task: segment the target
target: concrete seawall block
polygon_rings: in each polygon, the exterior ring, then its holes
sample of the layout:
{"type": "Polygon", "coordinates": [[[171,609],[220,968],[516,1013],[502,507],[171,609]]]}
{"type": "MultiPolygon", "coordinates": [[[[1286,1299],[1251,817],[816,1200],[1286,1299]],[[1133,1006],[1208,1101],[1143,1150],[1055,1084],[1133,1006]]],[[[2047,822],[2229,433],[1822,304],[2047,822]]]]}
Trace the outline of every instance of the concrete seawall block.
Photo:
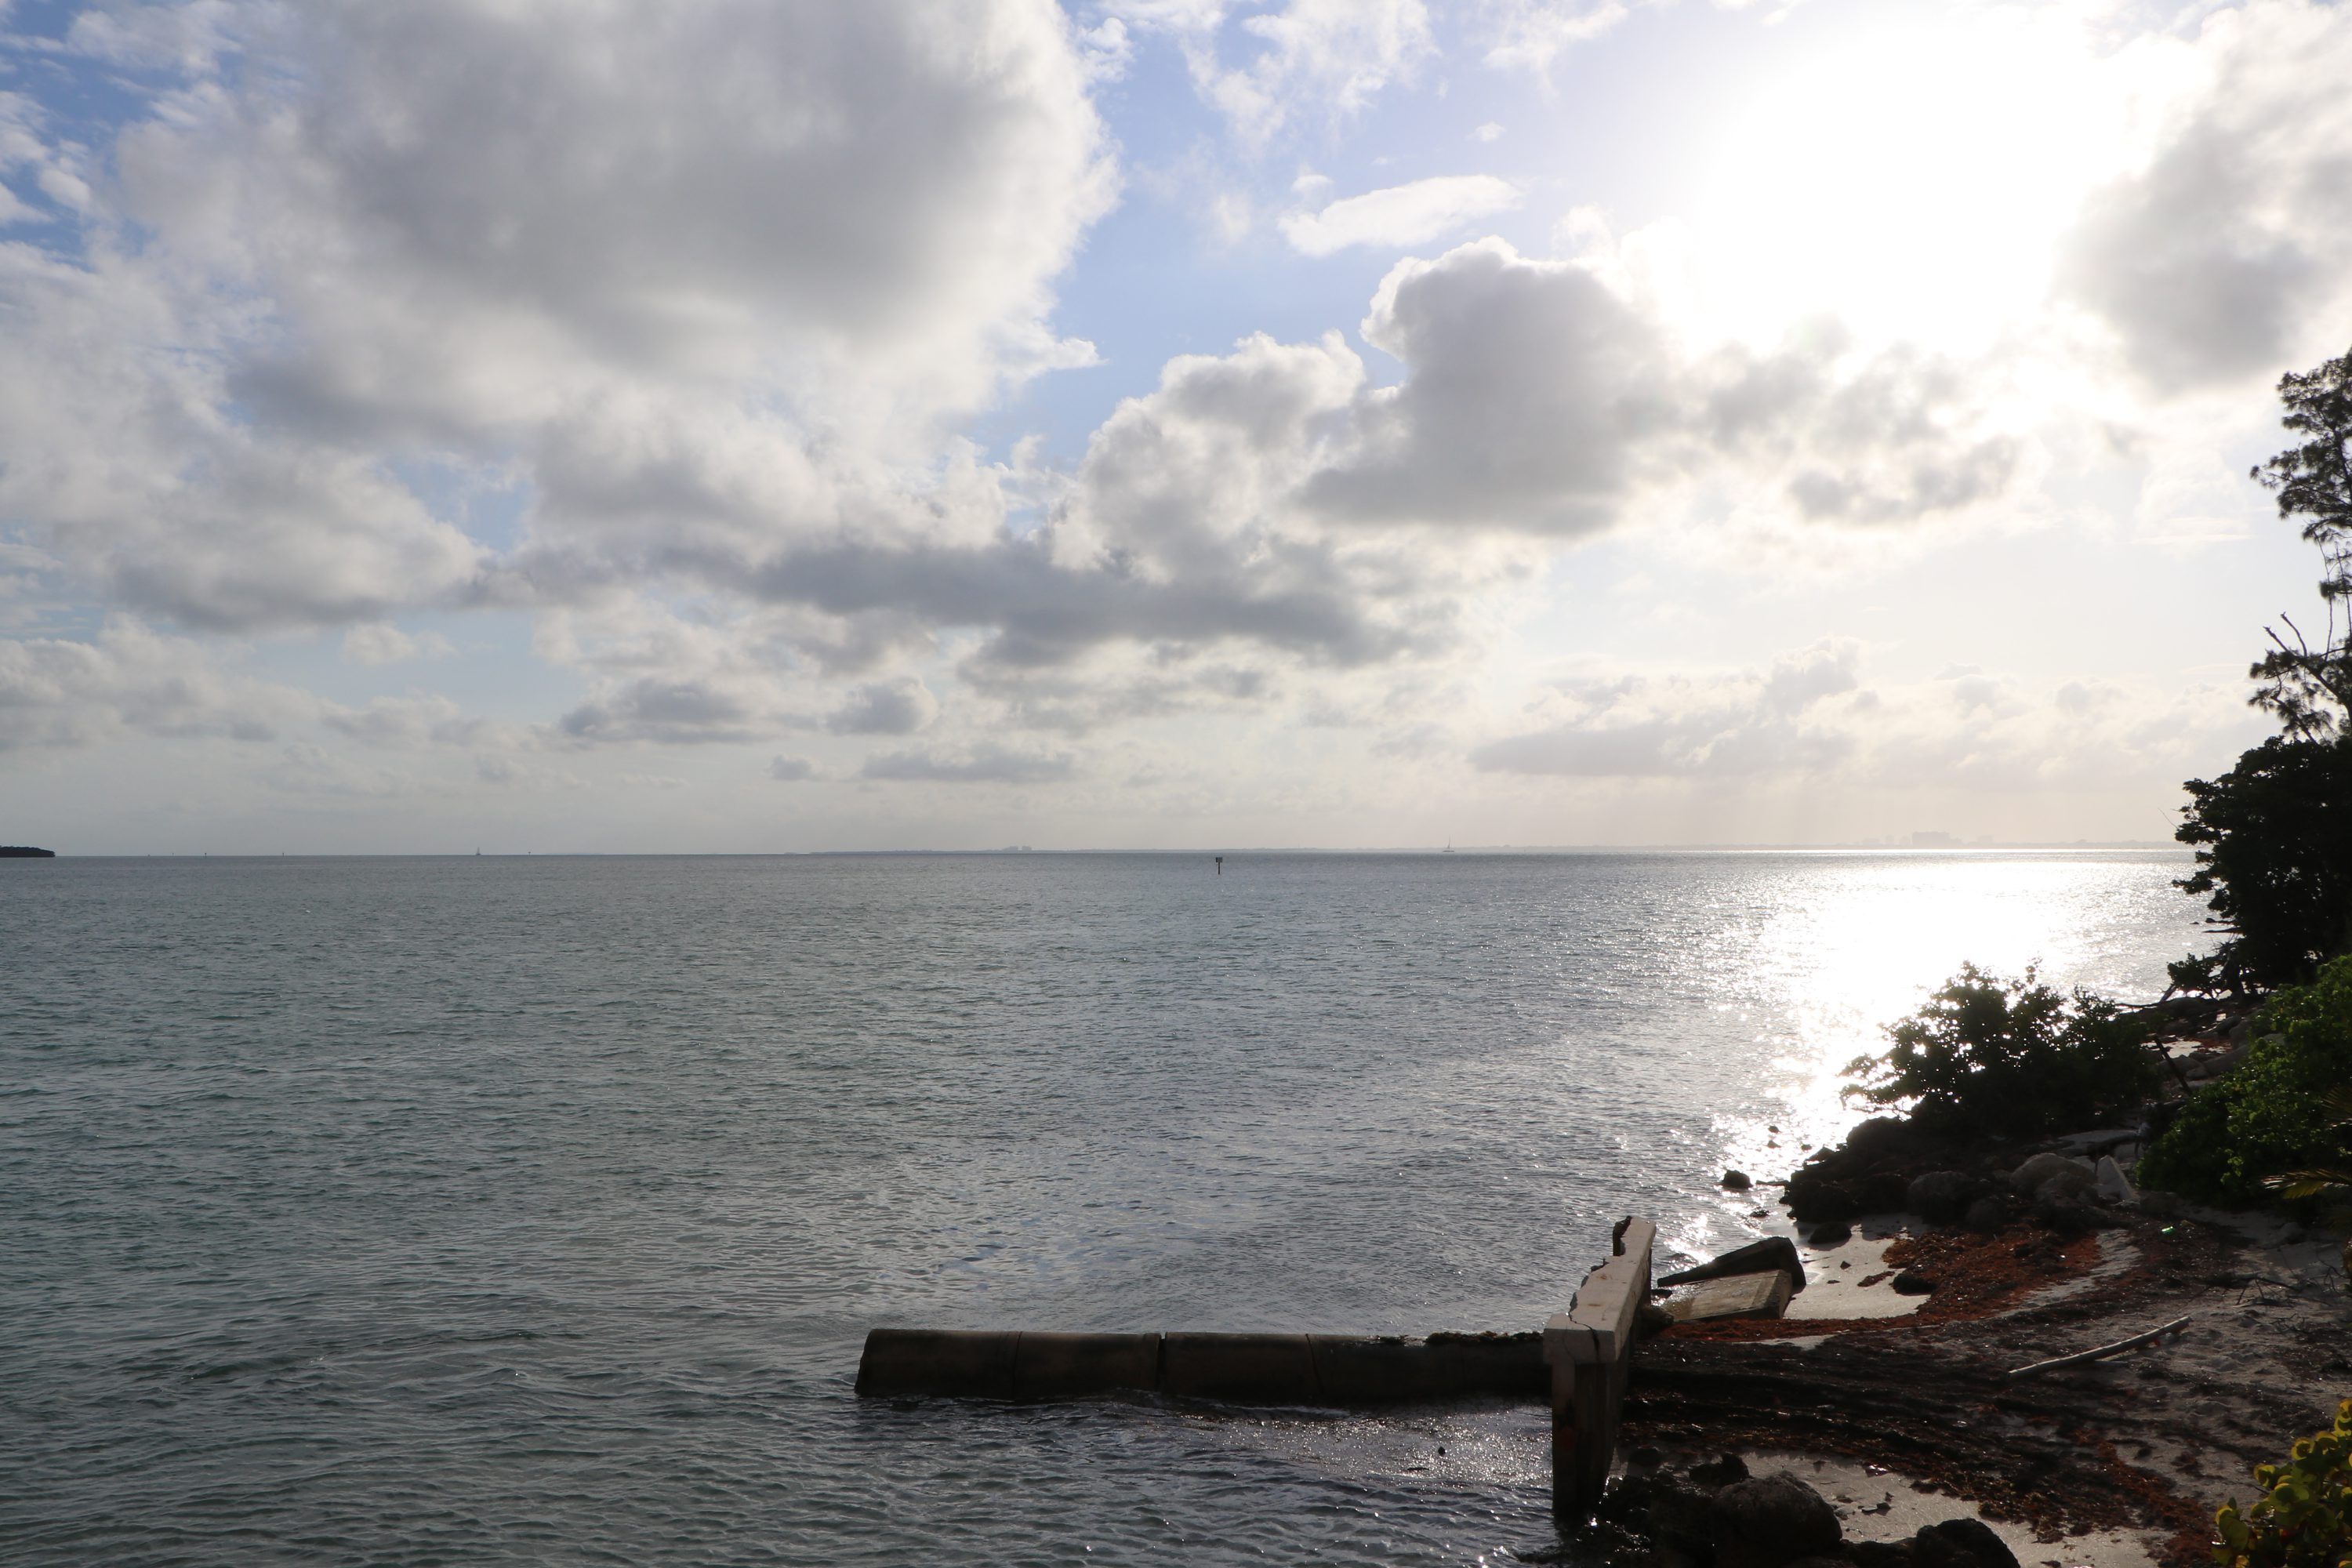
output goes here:
{"type": "Polygon", "coordinates": [[[1173,1332],[1164,1335],[1160,1391],[1171,1396],[1239,1403],[1316,1405],[1324,1402],[1310,1336],[1304,1334],[1223,1334],[1173,1332]]]}
{"type": "Polygon", "coordinates": [[[861,1359],[856,1388],[859,1395],[948,1394],[972,1397],[1014,1398],[1014,1365],[1019,1334],[1013,1332],[946,1332],[922,1330],[877,1329],[869,1331],[861,1359]]]}
{"type": "Polygon", "coordinates": [[[1162,1335],[1156,1333],[1024,1332],[1018,1335],[1013,1380],[1016,1396],[1024,1399],[1066,1398],[1115,1390],[1152,1391],[1159,1386],[1162,1335]]]}

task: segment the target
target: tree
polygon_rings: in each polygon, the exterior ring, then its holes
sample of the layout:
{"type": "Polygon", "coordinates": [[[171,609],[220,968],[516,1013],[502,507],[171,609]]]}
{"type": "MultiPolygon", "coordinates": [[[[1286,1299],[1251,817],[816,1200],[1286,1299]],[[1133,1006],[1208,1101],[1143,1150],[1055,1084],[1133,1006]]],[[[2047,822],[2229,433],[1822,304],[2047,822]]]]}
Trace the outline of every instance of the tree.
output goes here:
{"type": "Polygon", "coordinates": [[[2281,616],[2294,642],[2266,627],[2274,647],[2249,671],[2260,684],[2252,702],[2278,715],[2288,734],[2305,739],[2336,731],[2341,712],[2352,712],[2352,616],[2338,616],[2339,602],[2352,598],[2352,352],[2304,374],[2285,374],[2277,388],[2286,410],[2284,427],[2311,438],[2252,468],[2250,477],[2276,493],[2282,518],[2303,517],[2302,537],[2320,549],[2324,563],[2319,591],[2327,609],[2326,627],[2321,645],[2314,649],[2291,617],[2281,616]]]}
{"type": "Polygon", "coordinates": [[[2191,798],[2175,837],[2197,847],[2197,870],[2176,885],[2204,897],[2228,936],[2213,954],[2171,966],[2177,988],[2241,992],[2308,980],[2322,960],[2352,950],[2352,351],[2305,374],[2288,374],[2278,384],[2286,429],[2307,439],[2252,469],[2250,477],[2276,493],[2281,517],[2303,519],[2302,536],[2321,551],[2326,629],[2316,647],[2290,616],[2281,616],[2287,631],[2265,628],[2273,647],[2249,670],[2257,686],[2251,702],[2278,718],[2284,732],[2245,752],[2228,774],[2186,784],[2191,798]]]}
{"type": "Polygon", "coordinates": [[[1857,1084],[1846,1092],[1886,1107],[1910,1101],[1915,1117],[2005,1137],[2030,1136],[2057,1128],[2090,1124],[2116,1107],[2138,1105],[2154,1075],[2153,1062],[2142,1047],[2143,1033],[2112,1003],[2078,990],[2070,1000],[2040,980],[2032,968],[2012,980],[1966,963],[1911,1016],[1887,1027],[1888,1051],[1857,1058],[1844,1070],[1857,1084]]]}

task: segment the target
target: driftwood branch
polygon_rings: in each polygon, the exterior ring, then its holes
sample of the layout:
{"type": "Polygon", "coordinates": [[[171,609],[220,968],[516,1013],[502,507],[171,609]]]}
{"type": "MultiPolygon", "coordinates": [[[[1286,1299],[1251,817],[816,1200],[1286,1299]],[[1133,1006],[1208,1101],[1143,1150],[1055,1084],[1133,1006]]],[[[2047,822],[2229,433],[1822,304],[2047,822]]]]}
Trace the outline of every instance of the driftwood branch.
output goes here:
{"type": "Polygon", "coordinates": [[[2192,1315],[2185,1315],[2153,1330],[2086,1351],[2033,1363],[2009,1371],[2005,1375],[2011,1380],[2070,1365],[2106,1359],[2181,1331],[2192,1320],[2192,1315]]]}

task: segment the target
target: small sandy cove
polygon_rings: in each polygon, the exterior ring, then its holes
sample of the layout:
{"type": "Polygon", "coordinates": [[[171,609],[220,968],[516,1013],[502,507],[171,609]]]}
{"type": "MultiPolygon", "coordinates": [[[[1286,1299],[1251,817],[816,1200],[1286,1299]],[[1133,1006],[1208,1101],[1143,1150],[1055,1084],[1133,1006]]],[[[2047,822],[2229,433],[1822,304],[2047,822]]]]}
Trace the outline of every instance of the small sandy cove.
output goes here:
{"type": "Polygon", "coordinates": [[[2206,1563],[2213,1512],[2224,1500],[2251,1499],[2254,1466],[2284,1458],[2294,1440],[2331,1424],[2338,1399],[2352,1395],[2352,1346],[2340,1233],[2180,1204],[2163,1215],[2122,1210],[2112,1227],[2068,1239],[2024,1221],[1989,1236],[1928,1226],[1902,1215],[1874,1215],[1835,1247],[1802,1249],[1809,1282],[1783,1319],[1679,1324],[1638,1349],[1620,1452],[1678,1459],[1734,1451],[1759,1475],[1790,1470],[1835,1503],[1849,1541],[1895,1540],[1935,1520],[1979,1514],[2006,1539],[2025,1568],[2129,1568],[2206,1563]],[[2012,1378],[2011,1370],[2129,1338],[2186,1316],[2179,1333],[2113,1358],[2012,1378]],[[1905,1268],[1936,1280],[1931,1296],[1896,1295],[1892,1279],[1905,1268]]]}

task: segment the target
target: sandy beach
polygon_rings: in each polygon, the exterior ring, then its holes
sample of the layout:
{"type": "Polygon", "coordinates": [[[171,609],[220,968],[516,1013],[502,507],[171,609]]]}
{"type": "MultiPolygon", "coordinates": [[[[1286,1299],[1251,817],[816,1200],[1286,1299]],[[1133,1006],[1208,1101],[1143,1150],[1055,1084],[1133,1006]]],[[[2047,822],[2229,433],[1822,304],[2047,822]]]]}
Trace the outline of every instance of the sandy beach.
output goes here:
{"type": "Polygon", "coordinates": [[[2147,1210],[2118,1211],[2118,1226],[2065,1242],[2022,1223],[1989,1237],[1934,1229],[1907,1215],[1869,1215],[1841,1246],[1803,1249],[1810,1284],[1782,1319],[1676,1326],[1638,1351],[1624,1441],[1635,1462],[1738,1452],[1756,1475],[1788,1469],[1832,1499],[1850,1541],[1895,1540],[1937,1519],[1980,1515],[2030,1568],[2116,1568],[2204,1563],[2215,1508],[2253,1496],[2253,1467],[2284,1457],[2294,1439],[2326,1426],[2352,1385],[2342,1234],[2259,1213],[2226,1213],[2156,1198],[2147,1210]],[[2186,1316],[2179,1334],[2116,1357],[2012,1379],[2011,1370],[2126,1339],[2186,1316]],[[1940,1278],[1932,1296],[1898,1296],[1892,1288],[1889,1251],[1940,1278]]]}

